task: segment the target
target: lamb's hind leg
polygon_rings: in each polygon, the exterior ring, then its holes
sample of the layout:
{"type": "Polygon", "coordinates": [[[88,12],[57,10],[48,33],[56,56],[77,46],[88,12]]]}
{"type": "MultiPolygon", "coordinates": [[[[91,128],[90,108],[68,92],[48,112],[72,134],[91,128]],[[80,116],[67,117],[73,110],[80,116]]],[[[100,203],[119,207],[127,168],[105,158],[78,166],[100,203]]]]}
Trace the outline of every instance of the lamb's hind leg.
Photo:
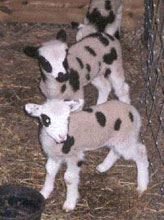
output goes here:
{"type": "Polygon", "coordinates": [[[129,87],[127,83],[120,78],[116,78],[115,76],[111,76],[111,79],[112,85],[114,89],[115,93],[119,99],[119,100],[128,104],[130,104],[129,91],[129,87]]]}
{"type": "Polygon", "coordinates": [[[136,146],[136,151],[134,155],[133,159],[136,163],[137,167],[137,180],[138,184],[137,189],[138,193],[141,194],[146,190],[149,182],[149,176],[148,167],[149,165],[147,155],[146,149],[145,145],[141,144],[142,143],[137,143],[136,146]]]}
{"type": "Polygon", "coordinates": [[[53,190],[54,186],[55,177],[60,167],[62,161],[58,159],[54,160],[53,161],[50,157],[47,162],[46,167],[47,172],[45,182],[43,187],[41,191],[39,192],[45,197],[43,198],[47,199],[53,190]]]}
{"type": "Polygon", "coordinates": [[[104,172],[110,169],[113,165],[120,157],[120,155],[115,153],[112,149],[110,151],[102,163],[98,165],[96,169],[100,172],[104,172]]]}
{"type": "Polygon", "coordinates": [[[124,70],[122,64],[121,58],[119,58],[117,62],[112,64],[111,67],[111,74],[109,75],[109,79],[116,95],[120,101],[124,102],[128,104],[130,104],[129,90],[129,86],[125,81],[124,70]]]}
{"type": "Polygon", "coordinates": [[[96,87],[98,91],[98,95],[97,104],[101,104],[107,101],[109,94],[111,90],[111,85],[109,79],[104,77],[103,75],[100,76],[95,78],[91,83],[96,87]]]}

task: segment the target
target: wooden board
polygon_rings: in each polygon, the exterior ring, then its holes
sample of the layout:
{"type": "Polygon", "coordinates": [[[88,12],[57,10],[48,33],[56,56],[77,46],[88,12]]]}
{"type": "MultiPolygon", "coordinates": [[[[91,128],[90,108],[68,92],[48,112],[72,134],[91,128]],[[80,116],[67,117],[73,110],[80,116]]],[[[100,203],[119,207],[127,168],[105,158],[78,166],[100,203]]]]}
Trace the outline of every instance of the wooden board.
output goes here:
{"type": "Polygon", "coordinates": [[[89,0],[77,0],[79,1],[71,0],[27,0],[28,4],[22,4],[23,1],[19,0],[1,0],[0,3],[0,19],[2,20],[15,22],[14,21],[28,22],[39,23],[69,23],[74,20],[76,19],[76,21],[81,21],[88,8],[89,0]]]}
{"type": "MultiPolygon", "coordinates": [[[[13,22],[20,22],[43,23],[54,23],[67,24],[72,21],[76,21],[81,22],[86,14],[89,4],[90,0],[0,0],[0,20],[4,21],[13,22]],[[27,5],[22,3],[27,1],[27,5]]],[[[132,0],[124,0],[122,26],[125,26],[130,29],[137,25],[137,23],[143,19],[144,11],[144,0],[140,0],[136,1],[132,0]]]]}

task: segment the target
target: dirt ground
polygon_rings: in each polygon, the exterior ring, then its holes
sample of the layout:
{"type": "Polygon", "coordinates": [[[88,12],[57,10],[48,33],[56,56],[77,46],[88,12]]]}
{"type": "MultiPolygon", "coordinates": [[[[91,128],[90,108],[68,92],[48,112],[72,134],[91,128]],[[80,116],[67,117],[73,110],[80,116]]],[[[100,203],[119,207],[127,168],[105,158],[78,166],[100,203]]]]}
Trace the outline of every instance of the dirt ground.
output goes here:
{"type": "MultiPolygon", "coordinates": [[[[61,209],[65,199],[66,188],[63,177],[65,167],[63,166],[56,180],[55,189],[51,196],[46,202],[46,206],[41,220],[96,220],[160,220],[164,219],[164,171],[153,143],[152,138],[147,125],[147,121],[145,115],[145,106],[140,102],[144,91],[145,85],[141,71],[141,37],[143,30],[143,15],[137,16],[134,26],[130,20],[134,18],[133,12],[128,10],[121,31],[122,36],[121,40],[126,77],[131,89],[131,96],[132,102],[141,113],[143,121],[142,131],[142,135],[148,150],[150,165],[150,182],[148,190],[140,197],[136,194],[136,167],[134,163],[122,159],[115,164],[110,171],[103,174],[95,173],[95,168],[103,159],[108,152],[105,148],[94,152],[86,153],[86,161],[82,168],[81,175],[81,182],[79,188],[81,197],[74,212],[66,213],[61,209]],[[129,25],[125,26],[129,20],[129,25]]],[[[1,20],[0,23],[0,177],[0,184],[9,183],[14,183],[23,184],[34,188],[40,190],[43,184],[45,175],[45,167],[46,158],[41,149],[38,139],[38,121],[25,115],[24,110],[24,105],[29,102],[34,102],[40,103],[45,100],[38,88],[40,76],[39,68],[37,62],[27,57],[23,53],[23,48],[27,45],[37,45],[46,40],[52,39],[60,28],[64,28],[67,32],[69,45],[75,41],[75,31],[71,29],[70,24],[48,24],[20,22],[15,23],[1,20]]],[[[96,97],[96,90],[89,85],[86,89],[86,96],[89,105],[95,103],[96,97]]],[[[115,98],[112,93],[109,98],[115,98]]]]}

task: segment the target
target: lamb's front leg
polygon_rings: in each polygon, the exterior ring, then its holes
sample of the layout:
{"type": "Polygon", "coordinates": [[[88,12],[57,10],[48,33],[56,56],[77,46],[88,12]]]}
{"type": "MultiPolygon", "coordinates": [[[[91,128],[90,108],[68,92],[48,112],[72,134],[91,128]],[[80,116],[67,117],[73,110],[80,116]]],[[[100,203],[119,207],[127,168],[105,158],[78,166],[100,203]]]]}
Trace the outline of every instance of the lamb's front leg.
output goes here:
{"type": "Polygon", "coordinates": [[[46,199],[47,199],[53,190],[54,187],[55,177],[60,167],[62,160],[58,159],[52,160],[54,159],[49,158],[46,165],[46,170],[47,172],[46,177],[43,188],[42,189],[40,192],[44,197],[46,199]]]}
{"type": "Polygon", "coordinates": [[[121,156],[117,154],[111,149],[110,151],[102,163],[97,166],[96,169],[100,172],[104,172],[110,169],[113,165],[120,157],[121,156]]]}
{"type": "Polygon", "coordinates": [[[65,182],[66,182],[67,190],[66,200],[63,206],[63,209],[67,211],[67,212],[73,210],[74,210],[75,207],[78,199],[79,197],[78,186],[80,177],[79,179],[79,177],[80,167],[79,167],[77,162],[69,161],[67,161],[67,169],[64,176],[65,182]]]}

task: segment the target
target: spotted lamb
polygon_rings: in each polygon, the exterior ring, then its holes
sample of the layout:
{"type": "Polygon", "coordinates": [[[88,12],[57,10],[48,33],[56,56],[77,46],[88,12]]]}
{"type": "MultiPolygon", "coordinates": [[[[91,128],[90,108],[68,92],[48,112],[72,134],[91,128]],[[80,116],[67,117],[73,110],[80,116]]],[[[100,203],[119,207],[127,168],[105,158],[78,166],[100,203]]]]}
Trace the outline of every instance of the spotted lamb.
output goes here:
{"type": "Polygon", "coordinates": [[[51,99],[41,105],[29,103],[25,105],[25,109],[28,114],[34,117],[38,117],[43,125],[40,134],[40,139],[44,152],[48,155],[48,160],[46,165],[47,173],[44,185],[41,191],[42,195],[46,198],[48,198],[54,187],[55,177],[62,163],[66,161],[67,167],[64,177],[67,188],[67,196],[63,208],[67,211],[73,210],[75,208],[79,195],[78,190],[80,166],[81,166],[84,159],[84,152],[97,149],[106,145],[110,150],[110,151],[103,162],[96,167],[99,172],[104,172],[110,169],[113,165],[122,155],[124,159],[136,161],[138,171],[137,180],[138,184],[137,189],[138,193],[142,193],[146,190],[149,181],[148,168],[148,162],[146,149],[145,145],[141,144],[138,139],[141,125],[141,119],[137,110],[131,105],[115,100],[107,102],[103,104],[94,106],[90,108],[78,111],[83,105],[83,100],[72,100],[68,101],[51,99]]]}
{"type": "Polygon", "coordinates": [[[78,41],[90,34],[92,33],[99,32],[104,32],[116,37],[119,39],[120,33],[120,27],[122,16],[122,0],[91,0],[89,8],[87,13],[84,19],[84,24],[79,24],[76,22],[72,22],[72,27],[79,29],[78,30],[76,37],[77,42],[78,41]]]}
{"type": "Polygon", "coordinates": [[[58,32],[55,40],[49,41],[42,44],[40,48],[34,47],[27,47],[23,50],[27,55],[38,59],[42,72],[42,78],[40,84],[40,88],[45,97],[50,98],[71,99],[84,98],[84,86],[91,82],[98,90],[98,97],[97,104],[100,104],[106,101],[113,86],[115,93],[120,100],[127,103],[130,103],[129,92],[129,87],[125,80],[122,62],[122,54],[119,40],[105,33],[94,33],[77,42],[68,48],[66,41],[66,31],[62,30],[58,32]]]}

